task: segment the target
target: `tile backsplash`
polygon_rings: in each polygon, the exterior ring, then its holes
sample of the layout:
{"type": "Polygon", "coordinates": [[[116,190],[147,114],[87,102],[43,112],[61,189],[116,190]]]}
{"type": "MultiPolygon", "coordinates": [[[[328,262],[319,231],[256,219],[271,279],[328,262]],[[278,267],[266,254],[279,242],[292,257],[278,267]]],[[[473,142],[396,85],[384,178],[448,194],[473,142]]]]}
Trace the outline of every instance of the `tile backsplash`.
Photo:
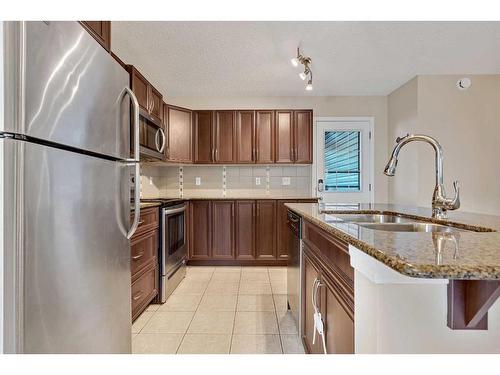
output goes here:
{"type": "MultiPolygon", "coordinates": [[[[182,192],[184,197],[196,197],[200,196],[221,197],[225,196],[238,198],[267,196],[280,197],[307,197],[311,195],[311,166],[226,166],[218,165],[216,166],[183,166],[182,192]],[[224,181],[224,168],[225,170],[225,184],[224,181]],[[199,185],[196,184],[198,178],[199,185]]],[[[161,196],[176,197],[180,196],[179,166],[155,166],[144,164],[141,167],[141,197],[146,198],[152,198],[161,196]]]]}

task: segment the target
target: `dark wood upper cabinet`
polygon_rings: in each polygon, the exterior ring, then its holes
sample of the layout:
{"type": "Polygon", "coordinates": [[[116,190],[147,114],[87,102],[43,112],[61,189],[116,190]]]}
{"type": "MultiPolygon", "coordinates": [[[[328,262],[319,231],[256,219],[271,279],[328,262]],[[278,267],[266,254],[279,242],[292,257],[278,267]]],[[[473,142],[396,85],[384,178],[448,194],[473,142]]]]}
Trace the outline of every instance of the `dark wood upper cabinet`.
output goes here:
{"type": "Polygon", "coordinates": [[[166,142],[165,153],[167,160],[177,162],[192,162],[192,113],[189,109],[163,104],[163,115],[167,138],[166,142]]]}
{"type": "Polygon", "coordinates": [[[251,200],[242,201],[238,200],[235,204],[235,226],[236,236],[235,240],[236,260],[253,260],[255,257],[255,201],[251,200]]]}
{"type": "Polygon", "coordinates": [[[211,229],[212,221],[211,201],[203,201],[191,201],[189,214],[190,222],[189,259],[197,260],[198,259],[211,259],[212,227],[211,229]]]}
{"type": "Polygon", "coordinates": [[[276,111],[276,163],[294,163],[294,140],[293,136],[294,134],[293,111],[276,111]]]}
{"type": "Polygon", "coordinates": [[[212,201],[212,259],[234,259],[234,219],[235,201],[221,201],[212,201]]]}
{"type": "Polygon", "coordinates": [[[149,108],[149,83],[145,77],[136,69],[132,66],[129,66],[129,69],[131,77],[131,87],[137,99],[139,105],[142,110],[148,112],[149,108]]]}
{"type": "Polygon", "coordinates": [[[277,223],[276,216],[276,201],[272,200],[256,200],[256,260],[269,260],[276,259],[276,227],[277,223]]]}
{"type": "Polygon", "coordinates": [[[255,112],[250,110],[251,111],[236,111],[236,158],[235,162],[240,164],[255,163],[255,112]]]}
{"type": "Polygon", "coordinates": [[[270,110],[258,110],[256,113],[256,124],[255,139],[256,155],[255,159],[256,163],[267,164],[274,163],[275,157],[275,130],[274,111],[270,110]]]}
{"type": "Polygon", "coordinates": [[[194,111],[194,136],[193,141],[194,147],[194,163],[205,164],[214,162],[213,143],[214,143],[213,130],[213,111],[194,111]]]}
{"type": "Polygon", "coordinates": [[[214,111],[214,147],[215,163],[234,163],[235,159],[235,150],[236,130],[234,118],[235,116],[235,111],[214,111]]]}
{"type": "Polygon", "coordinates": [[[133,66],[129,65],[128,67],[130,75],[131,88],[137,98],[140,108],[140,114],[148,120],[161,127],[163,117],[162,102],[162,94],[152,86],[146,78],[133,66]]]}
{"type": "Polygon", "coordinates": [[[111,21],[80,21],[80,23],[94,38],[109,52],[111,48],[111,21]]]}
{"type": "Polygon", "coordinates": [[[293,112],[294,120],[294,162],[302,164],[311,164],[313,160],[313,152],[312,148],[313,143],[312,112],[311,110],[301,110],[293,112]]]}
{"type": "Polygon", "coordinates": [[[159,122],[161,122],[163,118],[163,110],[162,106],[163,102],[162,98],[162,94],[152,86],[150,86],[150,99],[151,103],[150,114],[153,117],[159,122]]]}

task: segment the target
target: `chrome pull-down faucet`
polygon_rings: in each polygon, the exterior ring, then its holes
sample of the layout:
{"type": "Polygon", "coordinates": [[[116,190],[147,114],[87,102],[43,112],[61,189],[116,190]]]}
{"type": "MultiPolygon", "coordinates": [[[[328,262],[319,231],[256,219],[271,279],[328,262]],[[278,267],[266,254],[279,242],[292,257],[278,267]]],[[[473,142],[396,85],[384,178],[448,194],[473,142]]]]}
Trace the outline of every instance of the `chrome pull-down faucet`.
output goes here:
{"type": "Polygon", "coordinates": [[[425,135],[412,135],[408,134],[403,137],[398,137],[390,159],[385,167],[384,172],[387,176],[394,176],[396,169],[398,160],[397,158],[401,149],[404,145],[413,141],[423,141],[429,143],[433,148],[435,152],[435,165],[436,183],[432,199],[432,218],[447,219],[447,210],[457,210],[460,206],[460,199],[459,197],[460,189],[458,181],[453,182],[455,192],[455,196],[452,198],[447,198],[445,191],[443,179],[443,153],[442,148],[438,141],[432,137],[425,135]]]}

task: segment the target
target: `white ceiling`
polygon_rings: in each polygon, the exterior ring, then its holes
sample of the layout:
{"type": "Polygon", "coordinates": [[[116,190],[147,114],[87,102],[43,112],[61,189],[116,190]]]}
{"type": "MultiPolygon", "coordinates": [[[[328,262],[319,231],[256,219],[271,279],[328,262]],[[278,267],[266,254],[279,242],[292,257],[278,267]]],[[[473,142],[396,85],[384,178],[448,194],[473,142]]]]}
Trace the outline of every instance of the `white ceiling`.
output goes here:
{"type": "Polygon", "coordinates": [[[127,63],[136,65],[165,96],[273,96],[386,95],[418,74],[500,74],[500,22],[112,22],[112,50],[127,63]],[[306,92],[298,74],[300,70],[291,66],[290,60],[295,54],[298,43],[305,54],[311,57],[314,77],[314,92],[306,92]]]}

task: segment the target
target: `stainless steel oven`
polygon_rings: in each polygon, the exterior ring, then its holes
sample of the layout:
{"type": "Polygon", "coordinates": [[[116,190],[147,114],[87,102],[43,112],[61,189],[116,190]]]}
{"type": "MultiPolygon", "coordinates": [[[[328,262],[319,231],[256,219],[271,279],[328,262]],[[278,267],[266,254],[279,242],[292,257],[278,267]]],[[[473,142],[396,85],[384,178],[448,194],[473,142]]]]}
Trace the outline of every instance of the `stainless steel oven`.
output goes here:
{"type": "Polygon", "coordinates": [[[160,294],[161,302],[164,303],[168,297],[182,280],[185,276],[186,270],[185,266],[187,254],[186,207],[186,203],[182,203],[162,208],[162,213],[161,228],[162,232],[160,262],[161,273],[160,288],[160,294]]]}

